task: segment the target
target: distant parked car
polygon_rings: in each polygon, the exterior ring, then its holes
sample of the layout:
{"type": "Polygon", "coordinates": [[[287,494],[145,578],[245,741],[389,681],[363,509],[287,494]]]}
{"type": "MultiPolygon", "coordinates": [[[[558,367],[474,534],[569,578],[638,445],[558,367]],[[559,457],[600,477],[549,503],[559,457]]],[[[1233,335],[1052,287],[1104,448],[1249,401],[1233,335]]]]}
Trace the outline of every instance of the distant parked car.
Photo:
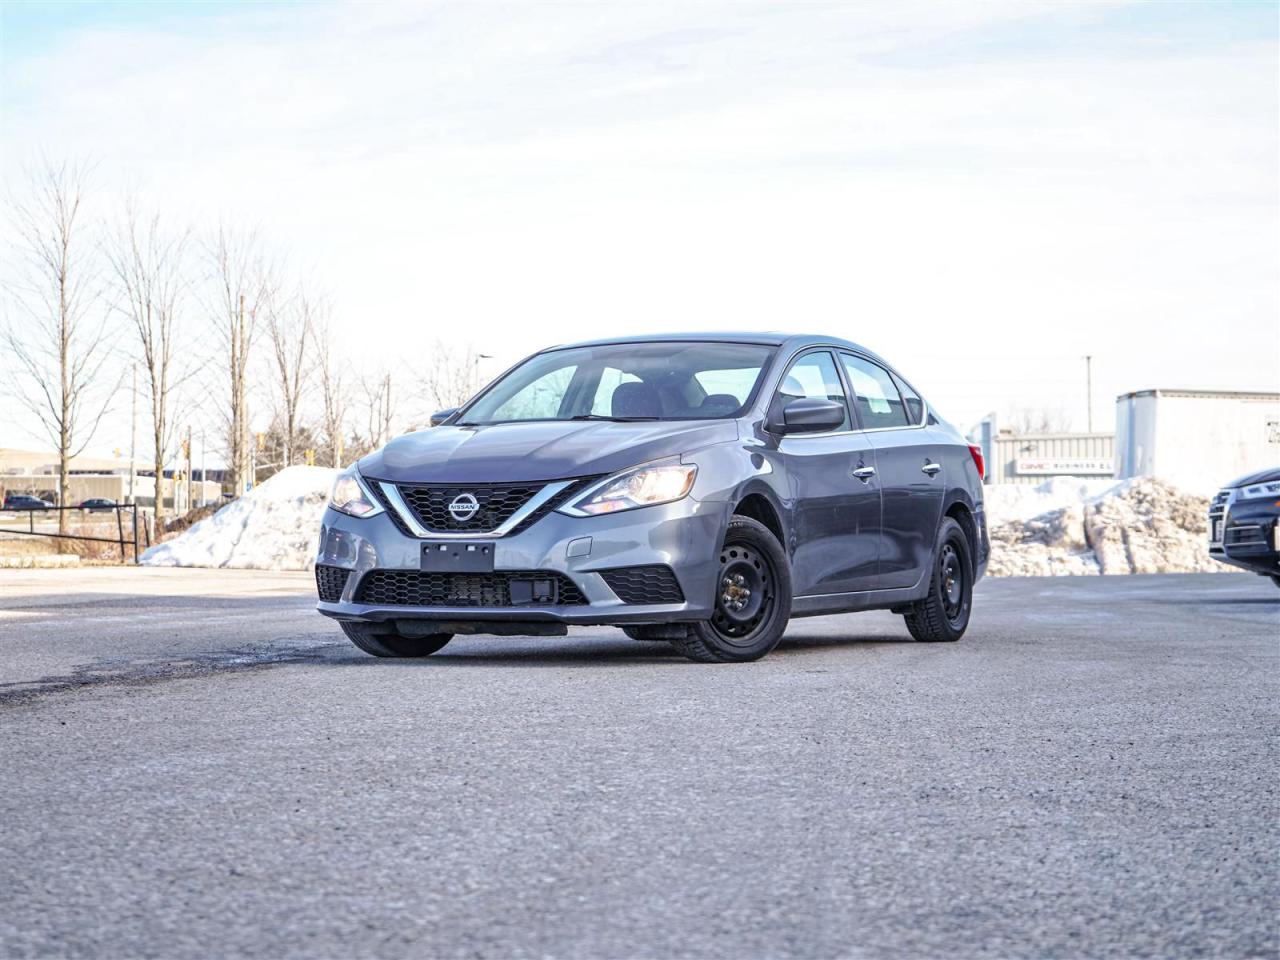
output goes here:
{"type": "Polygon", "coordinates": [[[3,510],[47,510],[53,507],[53,504],[35,496],[23,494],[7,494],[4,500],[3,510]]]}
{"type": "Polygon", "coordinates": [[[1221,490],[1212,500],[1209,512],[1209,551],[1213,558],[1271,578],[1280,587],[1280,469],[1270,469],[1236,479],[1221,490]]]}
{"type": "Polygon", "coordinates": [[[81,510],[91,512],[114,512],[118,504],[113,499],[107,498],[90,498],[81,502],[79,506],[81,510]]]}

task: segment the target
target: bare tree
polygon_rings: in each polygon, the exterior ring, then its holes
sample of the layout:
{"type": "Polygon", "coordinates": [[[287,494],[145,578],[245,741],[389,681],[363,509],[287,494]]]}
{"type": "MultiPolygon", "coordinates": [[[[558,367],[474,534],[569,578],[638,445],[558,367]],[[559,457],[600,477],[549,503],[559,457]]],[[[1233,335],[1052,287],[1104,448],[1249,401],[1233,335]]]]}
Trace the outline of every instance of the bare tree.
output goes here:
{"type": "Polygon", "coordinates": [[[171,391],[180,377],[175,368],[175,350],[181,301],[185,291],[185,258],[189,231],[166,232],[156,214],[142,222],[134,201],[126,205],[123,222],[106,250],[114,278],[117,294],[117,307],[128,319],[135,333],[150,401],[154,469],[156,481],[155,517],[158,525],[163,519],[163,480],[166,455],[173,437],[173,428],[169,416],[171,391]]]}
{"type": "Polygon", "coordinates": [[[365,424],[363,432],[358,429],[353,433],[351,445],[356,456],[361,456],[383,445],[391,439],[394,410],[392,399],[392,381],[390,373],[381,372],[361,377],[360,384],[362,413],[365,424]]]}
{"type": "Polygon", "coordinates": [[[299,289],[288,301],[281,303],[277,300],[270,301],[267,308],[267,329],[272,348],[273,371],[276,381],[280,406],[278,413],[283,444],[283,466],[292,466],[297,458],[297,440],[299,424],[299,413],[309,372],[310,354],[309,346],[313,331],[313,316],[317,308],[304,289],[299,289]]]}
{"type": "Polygon", "coordinates": [[[313,319],[317,357],[316,365],[321,393],[322,425],[326,459],[330,466],[337,468],[343,466],[344,438],[349,400],[349,393],[344,375],[345,366],[334,355],[333,331],[326,306],[321,303],[316,306],[313,319]]]}
{"type": "Polygon", "coordinates": [[[207,245],[207,255],[212,268],[217,325],[228,379],[228,456],[232,485],[238,495],[251,477],[252,448],[250,441],[247,396],[250,354],[256,332],[258,318],[269,298],[271,283],[263,258],[259,238],[255,232],[238,233],[221,225],[207,245]]]}
{"type": "MultiPolygon", "coordinates": [[[[29,192],[10,206],[20,246],[11,265],[16,273],[8,287],[18,316],[6,316],[2,338],[24,381],[10,386],[16,400],[31,412],[57,450],[60,505],[66,506],[70,463],[91,441],[120,378],[106,375],[113,354],[93,243],[83,207],[89,170],[81,164],[45,160],[28,175],[29,192]]],[[[67,513],[59,511],[59,533],[67,533],[67,513]]]]}
{"type": "Polygon", "coordinates": [[[1035,407],[1024,405],[1013,408],[1007,415],[1000,417],[1000,427],[1010,429],[1015,435],[1042,434],[1068,432],[1071,426],[1070,419],[1061,407],[1053,408],[1046,405],[1035,407]]]}
{"type": "Polygon", "coordinates": [[[487,356],[476,352],[470,344],[460,347],[436,340],[428,351],[425,371],[415,367],[415,378],[420,377],[422,385],[418,397],[420,403],[428,407],[421,419],[425,423],[430,414],[436,411],[460,406],[473,396],[482,385],[480,364],[487,356]]]}

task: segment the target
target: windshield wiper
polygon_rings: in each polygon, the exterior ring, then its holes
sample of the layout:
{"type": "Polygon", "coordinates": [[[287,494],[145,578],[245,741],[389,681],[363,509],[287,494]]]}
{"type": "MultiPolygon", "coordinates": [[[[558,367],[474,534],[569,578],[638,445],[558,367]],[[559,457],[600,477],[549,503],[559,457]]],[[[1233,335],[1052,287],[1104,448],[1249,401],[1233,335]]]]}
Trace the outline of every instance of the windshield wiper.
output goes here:
{"type": "Polygon", "coordinates": [[[646,416],[611,416],[596,414],[580,414],[566,418],[571,421],[596,421],[619,422],[641,422],[656,421],[661,418],[646,416]]]}

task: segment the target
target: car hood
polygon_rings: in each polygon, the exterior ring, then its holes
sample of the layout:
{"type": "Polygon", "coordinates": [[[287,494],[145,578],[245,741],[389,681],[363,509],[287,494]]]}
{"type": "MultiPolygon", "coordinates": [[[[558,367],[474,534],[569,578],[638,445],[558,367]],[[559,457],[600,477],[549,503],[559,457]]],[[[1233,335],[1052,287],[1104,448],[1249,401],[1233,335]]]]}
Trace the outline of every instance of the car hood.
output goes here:
{"type": "Polygon", "coordinates": [[[1246,475],[1236,479],[1227,484],[1227,488],[1236,488],[1259,483],[1267,483],[1280,481],[1280,468],[1271,468],[1246,475]]]}
{"type": "Polygon", "coordinates": [[[607,474],[656,459],[678,455],[715,443],[731,441],[738,437],[735,420],[635,422],[528,422],[473,426],[441,426],[401,436],[359,461],[359,472],[372,479],[406,483],[483,483],[541,481],[607,474]]]}

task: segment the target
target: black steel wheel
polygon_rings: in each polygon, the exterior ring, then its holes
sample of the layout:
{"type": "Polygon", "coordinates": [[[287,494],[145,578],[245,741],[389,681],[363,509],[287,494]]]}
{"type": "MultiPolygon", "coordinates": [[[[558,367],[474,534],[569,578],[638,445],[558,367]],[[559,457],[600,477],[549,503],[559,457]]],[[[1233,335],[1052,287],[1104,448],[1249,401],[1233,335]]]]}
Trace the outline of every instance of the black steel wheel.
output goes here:
{"type": "Polygon", "coordinates": [[[953,642],[959,640],[967,629],[972,607],[973,567],[968,539],[964,531],[953,518],[944,517],[936,539],[928,595],[911,606],[903,616],[909,631],[916,640],[924,642],[953,642]]]}
{"type": "Polygon", "coordinates": [[[725,537],[715,583],[714,609],[710,619],[693,625],[686,638],[671,640],[674,646],[691,659],[701,662],[745,662],[761,658],[777,645],[789,619],[791,603],[791,581],[789,567],[781,546],[766,526],[750,518],[733,516],[725,537]]]}

